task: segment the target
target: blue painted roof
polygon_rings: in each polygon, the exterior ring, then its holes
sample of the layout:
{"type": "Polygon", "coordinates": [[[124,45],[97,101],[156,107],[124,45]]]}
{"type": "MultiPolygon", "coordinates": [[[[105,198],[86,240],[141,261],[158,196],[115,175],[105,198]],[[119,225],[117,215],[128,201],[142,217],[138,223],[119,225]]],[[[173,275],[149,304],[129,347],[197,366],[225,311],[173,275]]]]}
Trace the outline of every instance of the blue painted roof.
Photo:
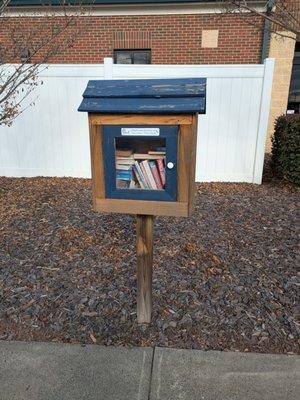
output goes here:
{"type": "Polygon", "coordinates": [[[90,80],[83,95],[83,99],[78,111],[94,113],[205,113],[206,95],[206,78],[186,78],[182,79],[157,79],[135,80],[90,80]]]}

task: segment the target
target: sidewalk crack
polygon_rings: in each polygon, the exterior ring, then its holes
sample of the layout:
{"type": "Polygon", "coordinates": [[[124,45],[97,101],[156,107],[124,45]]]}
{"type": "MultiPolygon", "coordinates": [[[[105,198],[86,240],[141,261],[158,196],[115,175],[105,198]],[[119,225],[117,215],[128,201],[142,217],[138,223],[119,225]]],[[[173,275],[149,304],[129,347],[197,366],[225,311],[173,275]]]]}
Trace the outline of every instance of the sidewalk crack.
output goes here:
{"type": "Polygon", "coordinates": [[[156,347],[154,346],[152,354],[151,367],[150,374],[149,385],[148,396],[148,400],[151,400],[151,393],[152,381],[153,371],[154,363],[154,359],[156,347]]]}

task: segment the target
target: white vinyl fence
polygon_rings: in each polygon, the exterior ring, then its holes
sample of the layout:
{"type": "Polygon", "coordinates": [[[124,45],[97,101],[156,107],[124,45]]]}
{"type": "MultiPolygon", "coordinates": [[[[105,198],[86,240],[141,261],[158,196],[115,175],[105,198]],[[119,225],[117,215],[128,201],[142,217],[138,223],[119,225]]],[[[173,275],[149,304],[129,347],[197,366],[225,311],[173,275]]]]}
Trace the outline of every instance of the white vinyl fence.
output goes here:
{"type": "Polygon", "coordinates": [[[41,73],[40,78],[43,83],[34,91],[35,105],[29,108],[17,118],[11,127],[0,126],[0,175],[14,177],[53,176],[90,177],[90,164],[87,114],[76,112],[89,79],[110,79],[207,77],[207,114],[199,116],[197,152],[196,181],[216,181],[261,183],[265,143],[269,112],[274,63],[274,59],[267,59],[264,65],[113,65],[111,59],[106,59],[103,65],[51,65],[41,73]]]}

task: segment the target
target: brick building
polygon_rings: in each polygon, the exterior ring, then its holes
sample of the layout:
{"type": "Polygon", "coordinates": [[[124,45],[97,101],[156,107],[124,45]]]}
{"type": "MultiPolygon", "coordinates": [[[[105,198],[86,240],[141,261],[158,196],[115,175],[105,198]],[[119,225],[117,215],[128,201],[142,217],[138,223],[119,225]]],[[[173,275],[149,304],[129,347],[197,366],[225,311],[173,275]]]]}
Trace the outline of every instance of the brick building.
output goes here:
{"type": "MultiPolygon", "coordinates": [[[[262,43],[261,17],[246,15],[222,14],[223,9],[219,2],[212,0],[165,1],[161,0],[138,0],[134,1],[114,0],[94,0],[92,8],[77,21],[80,30],[80,34],[73,47],[63,52],[60,56],[54,58],[49,62],[62,63],[102,63],[104,57],[114,56],[117,62],[150,62],[156,64],[190,64],[259,63],[261,59],[262,43]],[[125,53],[120,50],[130,50],[135,52],[125,53]]],[[[9,14],[11,18],[7,22],[8,26],[2,26],[1,36],[3,41],[6,33],[16,24],[31,25],[39,24],[43,28],[43,21],[41,4],[46,3],[41,0],[12,0],[9,14]]],[[[262,2],[257,1],[257,7],[263,11],[262,2]]],[[[49,0],[54,6],[60,1],[49,0]]]]}
{"type": "MultiPolygon", "coordinates": [[[[289,94],[290,80],[294,54],[295,40],[272,34],[266,29],[266,22],[259,16],[246,13],[225,13],[223,4],[216,0],[94,0],[86,13],[76,18],[76,25],[80,32],[73,44],[58,55],[50,59],[50,63],[68,63],[77,64],[102,63],[104,57],[114,57],[115,63],[190,64],[229,64],[260,63],[268,56],[276,58],[274,80],[267,147],[270,151],[270,138],[273,131],[274,120],[279,115],[286,112],[289,94]]],[[[51,4],[51,12],[57,13],[55,18],[61,18],[61,0],[11,0],[7,14],[7,18],[3,18],[0,30],[0,43],[8,44],[11,31],[17,30],[21,32],[36,26],[36,32],[42,32],[45,27],[45,3],[51,4]]],[[[252,1],[258,11],[265,12],[266,1],[252,1]]],[[[15,54],[11,62],[19,62],[23,54],[15,54]]],[[[298,5],[298,0],[287,0],[298,5]]],[[[31,49],[24,49],[25,53],[31,49]]]]}

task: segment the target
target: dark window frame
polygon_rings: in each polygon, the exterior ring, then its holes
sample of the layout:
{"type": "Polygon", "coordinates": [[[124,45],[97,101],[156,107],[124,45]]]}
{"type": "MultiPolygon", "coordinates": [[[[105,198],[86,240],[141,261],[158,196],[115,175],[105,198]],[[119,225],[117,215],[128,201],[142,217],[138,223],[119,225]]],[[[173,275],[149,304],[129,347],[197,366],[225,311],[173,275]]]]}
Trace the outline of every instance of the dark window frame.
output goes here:
{"type": "MultiPolygon", "coordinates": [[[[117,64],[117,52],[128,52],[132,53],[137,52],[148,52],[149,54],[149,63],[141,64],[137,64],[133,62],[132,62],[129,64],[122,64],[125,65],[150,65],[152,62],[152,52],[150,48],[145,48],[141,49],[141,48],[128,49],[124,49],[116,48],[118,49],[114,49],[113,54],[114,63],[117,64]]],[[[131,60],[133,60],[131,55],[131,60]]],[[[121,65],[120,63],[119,65],[121,65]]]]}
{"type": "Polygon", "coordinates": [[[177,168],[179,146],[178,143],[178,135],[179,129],[177,125],[126,125],[126,127],[138,128],[148,128],[155,127],[160,129],[160,133],[159,137],[147,136],[139,137],[140,140],[153,140],[154,138],[165,139],[166,143],[166,165],[170,162],[175,163],[174,168],[170,169],[166,168],[166,185],[164,190],[138,189],[120,189],[116,188],[115,148],[115,138],[124,138],[127,136],[122,136],[121,129],[125,125],[103,125],[103,139],[102,148],[105,155],[104,162],[105,197],[111,199],[120,199],[162,201],[177,201],[177,191],[178,187],[177,168]]]}

